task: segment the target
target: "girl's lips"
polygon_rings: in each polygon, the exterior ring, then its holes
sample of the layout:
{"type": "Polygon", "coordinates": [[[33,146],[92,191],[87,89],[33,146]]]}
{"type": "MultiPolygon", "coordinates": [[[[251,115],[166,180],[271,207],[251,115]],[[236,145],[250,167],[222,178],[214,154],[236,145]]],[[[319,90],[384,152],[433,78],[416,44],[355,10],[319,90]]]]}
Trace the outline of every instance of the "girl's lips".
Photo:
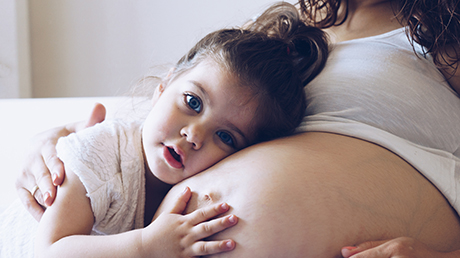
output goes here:
{"type": "Polygon", "coordinates": [[[171,153],[169,148],[165,146],[163,146],[163,155],[167,163],[172,167],[178,169],[182,168],[183,166],[182,162],[175,159],[171,153]]]}

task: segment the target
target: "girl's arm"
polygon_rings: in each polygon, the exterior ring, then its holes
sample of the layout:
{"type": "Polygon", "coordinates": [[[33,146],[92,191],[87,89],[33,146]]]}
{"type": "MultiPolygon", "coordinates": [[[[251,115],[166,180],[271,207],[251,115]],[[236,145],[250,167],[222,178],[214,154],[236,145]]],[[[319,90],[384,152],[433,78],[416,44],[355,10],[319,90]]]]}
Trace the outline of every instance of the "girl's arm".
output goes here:
{"type": "Polygon", "coordinates": [[[184,210],[191,195],[191,191],[187,188],[180,196],[171,210],[162,214],[145,229],[135,230],[119,234],[104,236],[90,236],[94,220],[89,198],[86,197],[86,190],[77,176],[66,167],[66,177],[63,183],[58,189],[59,193],[53,205],[46,210],[40,222],[36,242],[35,251],[36,257],[188,257],[211,254],[232,250],[236,244],[231,240],[205,242],[201,240],[236,224],[237,220],[235,216],[231,215],[209,221],[208,220],[228,211],[228,205],[222,204],[207,207],[185,216],[181,215],[184,210]]]}

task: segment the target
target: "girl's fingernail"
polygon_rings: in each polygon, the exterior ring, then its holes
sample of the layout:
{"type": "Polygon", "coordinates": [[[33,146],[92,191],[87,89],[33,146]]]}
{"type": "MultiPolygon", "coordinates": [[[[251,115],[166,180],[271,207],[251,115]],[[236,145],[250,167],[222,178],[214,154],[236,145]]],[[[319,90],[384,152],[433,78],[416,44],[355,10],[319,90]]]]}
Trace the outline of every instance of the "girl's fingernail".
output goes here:
{"type": "Polygon", "coordinates": [[[229,208],[228,204],[224,203],[222,203],[221,206],[222,209],[227,210],[229,208]]]}
{"type": "Polygon", "coordinates": [[[233,249],[234,247],[234,245],[232,241],[226,241],[226,245],[228,249],[233,249]]]}
{"type": "Polygon", "coordinates": [[[233,224],[236,223],[236,217],[233,215],[232,214],[229,218],[229,222],[233,224]]]}

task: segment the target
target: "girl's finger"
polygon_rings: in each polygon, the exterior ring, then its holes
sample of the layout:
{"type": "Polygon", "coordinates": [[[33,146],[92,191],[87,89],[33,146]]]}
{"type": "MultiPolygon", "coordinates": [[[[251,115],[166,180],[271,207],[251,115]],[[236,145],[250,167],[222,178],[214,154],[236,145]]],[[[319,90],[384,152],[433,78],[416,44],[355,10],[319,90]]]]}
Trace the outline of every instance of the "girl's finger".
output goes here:
{"type": "Polygon", "coordinates": [[[195,239],[197,240],[206,238],[219,232],[224,230],[237,224],[238,220],[238,218],[234,215],[229,215],[224,217],[211,220],[211,221],[204,222],[197,225],[194,229],[195,239]]]}
{"type": "Polygon", "coordinates": [[[217,204],[198,209],[191,213],[187,215],[186,214],[188,220],[194,225],[196,225],[202,222],[206,221],[226,212],[230,209],[229,205],[225,203],[220,203],[222,204],[217,204]]]}
{"type": "Polygon", "coordinates": [[[235,248],[236,244],[233,240],[223,240],[221,241],[204,241],[196,242],[196,243],[192,245],[191,249],[192,253],[191,252],[190,256],[202,256],[214,254],[231,251],[235,248]]]}
{"type": "Polygon", "coordinates": [[[179,195],[175,202],[169,211],[169,213],[180,214],[182,214],[184,211],[191,197],[191,191],[189,187],[186,187],[183,192],[179,195]]]}

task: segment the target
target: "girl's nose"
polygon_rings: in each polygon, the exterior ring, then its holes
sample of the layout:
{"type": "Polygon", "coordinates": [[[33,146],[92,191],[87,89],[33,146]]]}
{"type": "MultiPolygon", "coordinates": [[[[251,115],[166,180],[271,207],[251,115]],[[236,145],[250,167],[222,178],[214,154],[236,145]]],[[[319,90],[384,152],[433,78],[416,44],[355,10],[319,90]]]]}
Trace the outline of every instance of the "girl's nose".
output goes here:
{"type": "Polygon", "coordinates": [[[193,149],[197,150],[201,148],[203,144],[204,138],[204,131],[202,127],[198,125],[189,125],[181,129],[181,136],[186,138],[187,142],[191,143],[193,149]]]}

